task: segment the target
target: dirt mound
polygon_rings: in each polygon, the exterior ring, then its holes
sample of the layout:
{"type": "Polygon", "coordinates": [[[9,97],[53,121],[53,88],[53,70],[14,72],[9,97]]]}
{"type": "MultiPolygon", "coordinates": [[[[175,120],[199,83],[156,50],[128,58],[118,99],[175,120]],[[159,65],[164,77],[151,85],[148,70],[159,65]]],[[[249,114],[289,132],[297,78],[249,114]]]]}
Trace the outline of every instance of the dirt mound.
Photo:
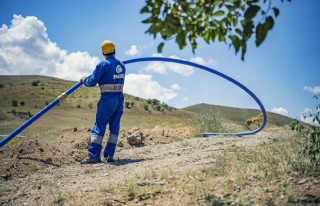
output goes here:
{"type": "Polygon", "coordinates": [[[145,139],[144,144],[145,145],[162,144],[166,144],[179,139],[185,138],[189,138],[194,136],[195,132],[194,128],[187,126],[177,128],[173,128],[168,126],[155,126],[154,128],[144,129],[138,128],[134,128],[128,131],[121,131],[119,141],[121,141],[126,146],[130,146],[125,143],[127,143],[127,139],[126,138],[136,132],[142,132],[145,139]]]}
{"type": "Polygon", "coordinates": [[[45,143],[41,143],[37,141],[26,141],[18,143],[12,146],[7,146],[3,147],[0,151],[1,166],[0,170],[1,176],[3,179],[7,180],[13,177],[24,177],[38,170],[40,170],[49,166],[58,167],[60,166],[63,159],[60,154],[60,150],[57,148],[45,143]]]}
{"type": "MultiPolygon", "coordinates": [[[[6,180],[16,177],[24,177],[37,171],[45,169],[49,167],[59,167],[66,164],[73,164],[79,161],[88,155],[87,148],[90,141],[90,129],[86,128],[74,128],[63,131],[63,134],[54,141],[49,143],[38,141],[23,141],[13,144],[8,144],[0,149],[0,169],[1,177],[6,180]]],[[[180,138],[185,138],[192,137],[194,130],[190,127],[172,128],[168,127],[156,126],[156,127],[149,129],[134,128],[128,131],[121,131],[119,137],[119,141],[122,145],[118,145],[117,152],[133,147],[127,143],[127,137],[131,134],[137,131],[141,131],[145,137],[144,146],[155,144],[165,144],[180,138]]],[[[107,133],[102,145],[106,144],[108,134],[107,133]]]]}
{"type": "Polygon", "coordinates": [[[0,173],[2,178],[6,180],[10,179],[13,177],[24,177],[37,171],[42,170],[49,167],[59,167],[63,165],[77,162],[87,154],[88,138],[89,136],[86,128],[81,130],[71,131],[65,132],[63,136],[60,137],[55,141],[51,143],[42,142],[35,140],[27,141],[23,141],[13,144],[8,144],[0,149],[0,173]]]}

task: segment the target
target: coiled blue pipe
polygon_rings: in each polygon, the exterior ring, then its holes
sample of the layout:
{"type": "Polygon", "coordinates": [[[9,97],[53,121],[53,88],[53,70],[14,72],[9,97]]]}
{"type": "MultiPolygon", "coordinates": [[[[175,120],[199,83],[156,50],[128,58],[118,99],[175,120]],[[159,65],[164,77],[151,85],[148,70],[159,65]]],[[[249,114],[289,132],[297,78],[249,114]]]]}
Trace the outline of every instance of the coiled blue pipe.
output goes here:
{"type": "Polygon", "coordinates": [[[209,132],[201,133],[202,136],[206,136],[225,135],[242,136],[254,134],[259,132],[265,127],[267,120],[267,116],[266,111],[263,105],[256,95],[241,83],[226,75],[211,68],[202,65],[187,61],[183,60],[170,58],[162,57],[142,57],[144,58],[139,58],[127,60],[122,63],[127,64],[128,64],[132,63],[150,61],[155,61],[170,62],[175,63],[182,64],[198,68],[209,72],[217,75],[231,82],[236,85],[242,89],[247,93],[256,101],[260,108],[263,115],[263,121],[260,127],[255,130],[251,131],[232,133],[217,133],[209,132]]]}
{"type": "MultiPolygon", "coordinates": [[[[169,62],[187,65],[204,70],[217,75],[233,83],[242,89],[246,92],[256,101],[260,108],[263,115],[263,121],[260,127],[255,130],[251,131],[234,133],[219,133],[207,132],[200,134],[203,136],[227,135],[241,136],[254,134],[259,132],[265,127],[267,120],[267,116],[266,111],[263,105],[253,92],[252,92],[246,87],[237,81],[230,77],[226,75],[211,68],[202,65],[187,61],[183,60],[163,57],[144,57],[142,58],[137,58],[123,61],[124,64],[129,64],[139,62],[152,61],[156,61],[169,62]]],[[[23,124],[2,140],[0,142],[0,148],[21,132],[44,114],[58,104],[60,100],[59,96],[58,98],[53,101],[33,116],[23,124]]],[[[79,81],[79,82],[74,85],[69,89],[65,93],[65,95],[69,95],[81,86],[83,83],[79,81]]]]}

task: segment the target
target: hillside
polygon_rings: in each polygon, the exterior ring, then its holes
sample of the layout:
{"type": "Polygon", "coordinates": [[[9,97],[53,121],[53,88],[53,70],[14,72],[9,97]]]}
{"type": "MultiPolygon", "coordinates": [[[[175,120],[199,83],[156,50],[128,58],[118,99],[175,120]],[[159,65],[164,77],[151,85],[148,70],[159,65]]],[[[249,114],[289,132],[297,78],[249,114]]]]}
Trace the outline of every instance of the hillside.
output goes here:
{"type": "MultiPolygon", "coordinates": [[[[2,75],[0,78],[0,94],[1,98],[0,105],[0,135],[5,135],[10,133],[17,127],[27,120],[28,116],[24,114],[35,114],[69,88],[77,82],[68,81],[52,77],[38,76],[6,76],[2,75]]],[[[96,106],[100,96],[98,87],[94,88],[90,88],[82,86],[68,97],[67,99],[49,111],[20,134],[23,136],[28,136],[28,138],[35,139],[41,138],[48,139],[54,138],[62,133],[61,131],[67,128],[78,127],[86,127],[90,129],[95,120],[96,106]]],[[[125,108],[122,120],[121,129],[126,130],[136,127],[151,127],[155,125],[169,125],[174,126],[185,125],[185,121],[191,112],[182,111],[160,102],[155,103],[150,100],[140,98],[125,94],[125,108]]]]}
{"type": "MultiPolygon", "coordinates": [[[[217,116],[226,120],[231,121],[238,124],[243,124],[244,122],[252,117],[257,116],[261,111],[256,109],[252,109],[236,108],[223,106],[206,104],[196,104],[198,105],[193,105],[182,109],[184,110],[198,113],[198,112],[203,110],[206,111],[211,110],[215,112],[216,112],[217,116]]],[[[270,112],[267,112],[268,118],[268,123],[274,124],[280,126],[284,126],[290,124],[293,120],[293,119],[282,115],[270,112]]]]}

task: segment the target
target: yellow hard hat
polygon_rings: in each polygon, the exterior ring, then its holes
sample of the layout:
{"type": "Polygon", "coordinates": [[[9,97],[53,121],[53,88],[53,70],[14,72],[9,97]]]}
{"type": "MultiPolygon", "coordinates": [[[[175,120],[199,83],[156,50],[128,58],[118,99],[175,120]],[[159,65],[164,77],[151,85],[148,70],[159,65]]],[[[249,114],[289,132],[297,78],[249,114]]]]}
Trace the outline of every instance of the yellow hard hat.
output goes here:
{"type": "Polygon", "coordinates": [[[116,47],[112,41],[106,40],[107,41],[103,41],[102,46],[101,44],[102,53],[105,54],[111,53],[114,52],[114,51],[116,47]]]}

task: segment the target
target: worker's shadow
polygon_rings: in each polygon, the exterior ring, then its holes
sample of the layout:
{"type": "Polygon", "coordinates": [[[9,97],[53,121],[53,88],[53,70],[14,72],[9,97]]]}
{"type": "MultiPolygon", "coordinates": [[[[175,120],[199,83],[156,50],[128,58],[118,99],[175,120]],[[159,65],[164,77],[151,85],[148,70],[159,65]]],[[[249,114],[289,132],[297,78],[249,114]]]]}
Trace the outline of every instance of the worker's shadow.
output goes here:
{"type": "Polygon", "coordinates": [[[118,159],[114,162],[109,162],[107,163],[111,165],[120,166],[130,164],[144,161],[149,160],[149,158],[147,159],[129,159],[123,158],[125,159],[118,159]]]}

